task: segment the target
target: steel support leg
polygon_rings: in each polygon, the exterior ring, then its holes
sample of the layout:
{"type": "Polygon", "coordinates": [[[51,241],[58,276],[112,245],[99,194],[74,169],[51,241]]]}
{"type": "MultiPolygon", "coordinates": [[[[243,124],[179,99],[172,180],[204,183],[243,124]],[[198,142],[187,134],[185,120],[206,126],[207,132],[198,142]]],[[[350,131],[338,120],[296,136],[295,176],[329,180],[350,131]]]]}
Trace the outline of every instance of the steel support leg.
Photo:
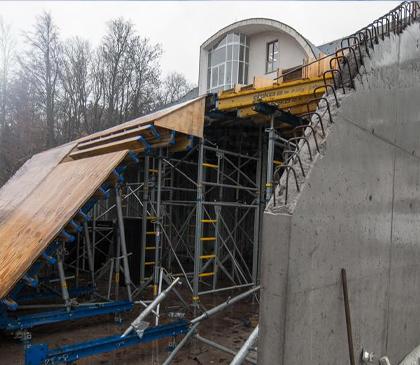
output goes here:
{"type": "Polygon", "coordinates": [[[158,288],[161,260],[161,239],[160,234],[161,228],[160,226],[162,217],[161,216],[161,205],[162,171],[162,151],[160,148],[159,152],[158,165],[156,200],[156,221],[154,230],[155,234],[155,253],[154,276],[153,274],[154,280],[154,284],[153,288],[154,296],[158,296],[158,288]]]}
{"type": "Polygon", "coordinates": [[[255,210],[254,219],[253,245],[252,271],[252,278],[254,285],[257,285],[259,270],[259,259],[260,231],[260,210],[262,209],[261,192],[261,160],[263,155],[262,152],[262,132],[260,127],[259,132],[259,137],[258,146],[259,156],[258,160],[256,164],[256,184],[257,188],[256,195],[256,200],[257,206],[255,210]]]}
{"type": "Polygon", "coordinates": [[[131,280],[130,276],[128,260],[126,243],[122,207],[121,190],[118,185],[115,189],[116,200],[117,214],[118,223],[121,248],[121,252],[123,257],[124,277],[127,291],[128,299],[132,302],[131,284],[131,280]]]}
{"type": "Polygon", "coordinates": [[[269,133],[268,147],[267,160],[267,168],[266,191],[266,201],[268,202],[270,199],[272,194],[273,184],[273,171],[274,149],[275,136],[274,121],[274,116],[272,116],[271,119],[269,133]]]}
{"type": "Polygon", "coordinates": [[[85,243],[88,259],[88,264],[91,275],[92,284],[94,285],[95,281],[94,275],[94,271],[93,252],[92,247],[89,235],[88,226],[87,222],[85,220],[84,225],[84,229],[85,243]]]}
{"type": "Polygon", "coordinates": [[[64,254],[62,249],[57,255],[57,265],[60,282],[62,297],[65,303],[67,313],[68,312],[70,312],[71,308],[71,302],[69,294],[66,280],[65,275],[63,263],[63,256],[64,254]]]}
{"type": "Polygon", "coordinates": [[[196,202],[195,239],[194,262],[193,292],[193,301],[196,305],[199,299],[198,295],[199,289],[199,276],[201,268],[201,264],[200,257],[202,253],[202,243],[201,239],[202,235],[202,223],[201,223],[203,215],[202,209],[203,207],[203,187],[202,183],[203,175],[204,144],[203,139],[200,139],[198,147],[198,151],[197,192],[196,202]]]}
{"type": "Polygon", "coordinates": [[[140,283],[143,284],[145,280],[145,263],[147,240],[147,234],[146,236],[147,228],[148,207],[149,197],[149,174],[150,158],[147,154],[144,159],[144,176],[143,195],[142,218],[142,229],[140,259],[140,283]]]}

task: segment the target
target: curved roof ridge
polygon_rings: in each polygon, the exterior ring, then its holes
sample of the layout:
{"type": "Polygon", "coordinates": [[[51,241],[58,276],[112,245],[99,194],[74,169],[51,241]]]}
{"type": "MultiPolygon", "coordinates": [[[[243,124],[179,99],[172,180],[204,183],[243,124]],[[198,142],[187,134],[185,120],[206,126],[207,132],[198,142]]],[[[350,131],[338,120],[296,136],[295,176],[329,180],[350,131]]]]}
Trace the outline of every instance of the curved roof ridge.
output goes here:
{"type": "Polygon", "coordinates": [[[201,47],[205,47],[220,37],[224,34],[237,28],[243,25],[251,24],[255,24],[268,25],[273,27],[288,34],[297,40],[300,45],[304,48],[307,54],[312,56],[317,59],[320,52],[321,52],[318,47],[317,47],[305,37],[295,29],[287,24],[277,20],[268,18],[260,17],[256,17],[254,18],[249,18],[240,20],[232,23],[224,27],[211,36],[202,43],[201,47]]]}

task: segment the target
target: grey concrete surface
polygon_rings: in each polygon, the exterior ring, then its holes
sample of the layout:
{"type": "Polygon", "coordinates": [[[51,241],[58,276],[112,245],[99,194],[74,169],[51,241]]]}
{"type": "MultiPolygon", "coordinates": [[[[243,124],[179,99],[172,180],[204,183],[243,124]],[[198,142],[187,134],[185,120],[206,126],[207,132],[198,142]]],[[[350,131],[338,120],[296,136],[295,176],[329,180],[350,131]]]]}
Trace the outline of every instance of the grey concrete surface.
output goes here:
{"type": "Polygon", "coordinates": [[[357,358],[363,348],[378,355],[387,355],[395,365],[420,342],[420,26],[417,22],[398,36],[393,36],[376,46],[371,58],[366,63],[355,92],[344,99],[335,119],[335,124],[327,139],[325,155],[316,161],[291,215],[266,213],[264,219],[261,280],[262,286],[260,317],[259,364],[266,365],[324,364],[339,365],[349,363],[340,269],[345,268],[347,272],[355,349],[357,358]]]}

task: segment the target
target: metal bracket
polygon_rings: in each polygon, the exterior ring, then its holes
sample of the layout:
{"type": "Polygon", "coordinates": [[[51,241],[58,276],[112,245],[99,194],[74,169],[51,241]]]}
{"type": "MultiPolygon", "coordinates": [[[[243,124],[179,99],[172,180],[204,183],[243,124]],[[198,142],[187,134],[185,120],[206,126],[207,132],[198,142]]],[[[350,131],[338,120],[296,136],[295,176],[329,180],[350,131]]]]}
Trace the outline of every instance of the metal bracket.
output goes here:
{"type": "Polygon", "coordinates": [[[138,322],[133,322],[132,325],[137,335],[140,339],[143,337],[144,333],[145,330],[149,327],[150,323],[145,321],[140,321],[138,322]]]}

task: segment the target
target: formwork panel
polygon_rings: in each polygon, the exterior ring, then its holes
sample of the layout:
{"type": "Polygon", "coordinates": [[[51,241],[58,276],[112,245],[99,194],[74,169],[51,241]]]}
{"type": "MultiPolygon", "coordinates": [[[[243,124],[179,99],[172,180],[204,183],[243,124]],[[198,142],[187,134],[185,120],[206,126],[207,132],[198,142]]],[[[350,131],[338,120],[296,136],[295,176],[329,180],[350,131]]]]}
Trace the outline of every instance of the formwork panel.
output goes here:
{"type": "Polygon", "coordinates": [[[71,142],[66,144],[37,154],[27,161],[6,184],[1,187],[0,192],[0,222],[18,206],[36,187],[67,155],[75,146],[77,142],[71,142]]]}
{"type": "Polygon", "coordinates": [[[84,159],[64,162],[55,167],[45,178],[15,210],[3,220],[0,226],[0,277],[0,298],[4,297],[24,274],[48,245],[59,233],[63,227],[95,192],[108,177],[113,170],[126,157],[127,151],[121,151],[84,159]]]}

